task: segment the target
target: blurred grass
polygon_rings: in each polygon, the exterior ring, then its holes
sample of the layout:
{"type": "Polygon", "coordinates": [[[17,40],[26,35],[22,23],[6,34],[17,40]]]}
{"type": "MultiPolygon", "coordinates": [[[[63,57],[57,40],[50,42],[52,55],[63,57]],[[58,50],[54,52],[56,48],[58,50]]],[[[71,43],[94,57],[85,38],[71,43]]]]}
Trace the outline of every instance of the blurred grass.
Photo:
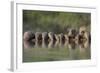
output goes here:
{"type": "Polygon", "coordinates": [[[50,32],[51,31],[57,33],[62,33],[60,32],[66,33],[68,28],[75,28],[79,29],[80,26],[85,26],[90,29],[87,31],[90,31],[91,18],[91,14],[89,13],[79,13],[65,12],[59,12],[45,11],[39,11],[27,10],[23,10],[23,25],[24,23],[23,29],[24,31],[31,30],[35,32],[38,31],[46,31],[50,32]]]}

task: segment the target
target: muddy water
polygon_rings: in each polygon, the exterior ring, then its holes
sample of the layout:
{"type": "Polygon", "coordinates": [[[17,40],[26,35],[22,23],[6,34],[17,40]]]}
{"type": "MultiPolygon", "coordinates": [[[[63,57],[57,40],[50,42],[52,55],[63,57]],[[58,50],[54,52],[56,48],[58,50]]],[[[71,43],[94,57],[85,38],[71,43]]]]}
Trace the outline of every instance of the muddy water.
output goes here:
{"type": "Polygon", "coordinates": [[[87,42],[79,44],[74,43],[76,42],[71,43],[65,42],[64,44],[62,43],[57,43],[56,41],[54,45],[54,42],[50,42],[47,44],[43,42],[39,44],[37,43],[30,42],[24,41],[23,44],[23,62],[34,62],[49,61],[54,61],[69,60],[80,60],[87,59],[91,59],[91,53],[90,44],[87,42]]]}

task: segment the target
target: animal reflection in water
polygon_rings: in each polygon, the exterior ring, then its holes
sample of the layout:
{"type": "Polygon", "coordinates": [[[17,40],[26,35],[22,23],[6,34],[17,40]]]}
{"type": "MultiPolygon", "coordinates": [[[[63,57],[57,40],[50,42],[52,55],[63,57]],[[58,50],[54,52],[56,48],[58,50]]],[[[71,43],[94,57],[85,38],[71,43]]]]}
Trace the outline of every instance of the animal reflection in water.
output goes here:
{"type": "Polygon", "coordinates": [[[56,34],[52,32],[38,32],[34,33],[30,31],[26,31],[24,34],[24,48],[28,48],[32,47],[36,48],[40,47],[38,48],[54,48],[63,47],[67,47],[71,50],[76,48],[77,46],[79,48],[81,52],[87,50],[85,49],[89,47],[91,42],[90,43],[91,39],[90,37],[91,37],[89,32],[87,32],[85,27],[80,27],[79,31],[78,31],[74,29],[70,29],[68,33],[69,34],[62,34],[64,33],[56,34]]]}

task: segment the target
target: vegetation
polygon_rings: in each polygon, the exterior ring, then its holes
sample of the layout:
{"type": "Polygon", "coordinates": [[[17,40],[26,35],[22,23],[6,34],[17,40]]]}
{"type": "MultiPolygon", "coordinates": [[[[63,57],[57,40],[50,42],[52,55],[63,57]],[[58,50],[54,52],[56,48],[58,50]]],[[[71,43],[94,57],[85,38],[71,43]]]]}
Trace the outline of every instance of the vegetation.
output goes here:
{"type": "Polygon", "coordinates": [[[56,12],[52,11],[54,12],[50,11],[37,11],[27,10],[23,10],[23,17],[24,31],[31,30],[35,32],[40,31],[45,31],[49,32],[51,31],[57,33],[66,33],[69,27],[70,28],[75,28],[77,29],[81,26],[86,26],[90,31],[91,18],[91,14],[89,13],[79,13],[65,12],[56,12]]]}

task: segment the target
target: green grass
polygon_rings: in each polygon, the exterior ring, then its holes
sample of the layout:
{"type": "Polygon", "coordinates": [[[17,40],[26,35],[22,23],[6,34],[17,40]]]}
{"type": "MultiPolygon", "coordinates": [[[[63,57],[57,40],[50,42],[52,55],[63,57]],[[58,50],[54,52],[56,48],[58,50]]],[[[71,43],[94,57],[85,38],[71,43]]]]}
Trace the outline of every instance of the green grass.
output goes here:
{"type": "Polygon", "coordinates": [[[91,18],[91,14],[89,13],[79,13],[67,12],[63,12],[47,11],[43,11],[27,10],[23,10],[23,31],[31,30],[35,32],[39,31],[44,32],[44,31],[47,32],[51,31],[57,33],[66,33],[68,28],[75,28],[79,29],[81,25],[82,26],[86,26],[89,30],[87,31],[90,31],[91,18]]]}

